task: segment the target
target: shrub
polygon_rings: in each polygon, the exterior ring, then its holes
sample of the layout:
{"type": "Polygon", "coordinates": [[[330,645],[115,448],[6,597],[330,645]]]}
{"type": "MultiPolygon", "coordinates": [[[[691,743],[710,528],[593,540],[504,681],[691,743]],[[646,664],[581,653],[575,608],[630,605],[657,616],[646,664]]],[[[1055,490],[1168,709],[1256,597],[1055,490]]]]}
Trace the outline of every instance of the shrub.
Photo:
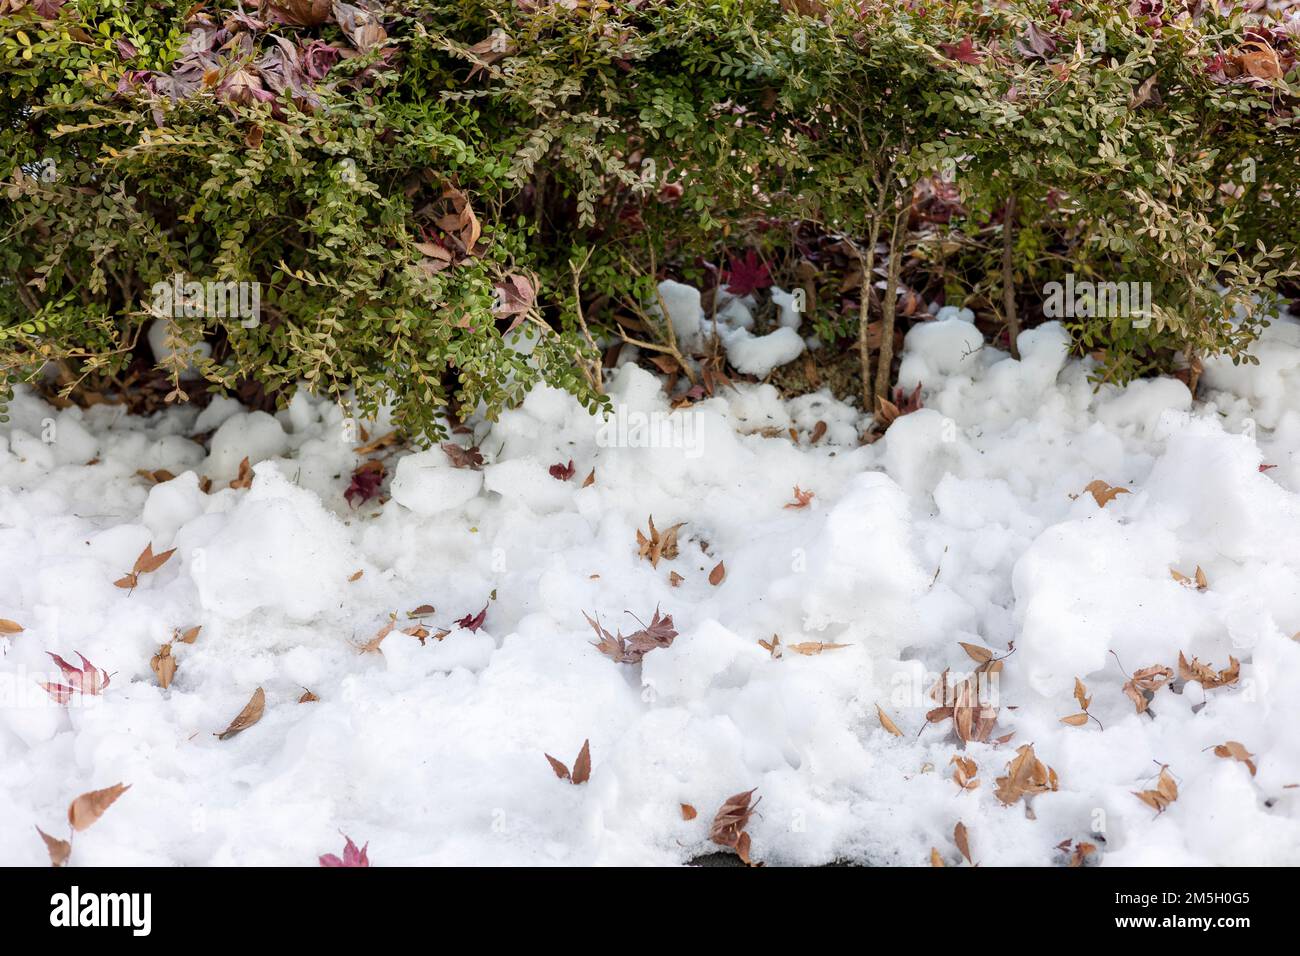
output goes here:
{"type": "Polygon", "coordinates": [[[857,353],[865,404],[888,397],[896,330],[922,318],[925,299],[968,303],[994,337],[1037,320],[1048,281],[1150,282],[1150,323],[1123,314],[1066,317],[1080,346],[1099,358],[1099,377],[1122,380],[1223,351],[1239,360],[1274,298],[1293,277],[1300,201],[1291,175],[1296,149],[1295,31],[1196,4],[1195,16],[1157,2],[833,3],[738,0],[602,3],[519,0],[427,0],[383,6],[286,0],[193,13],[189,2],[3,0],[0,34],[4,248],[0,249],[0,358],[13,381],[53,377],[64,392],[120,390],[157,310],[151,292],[173,277],[259,285],[260,321],[198,309],[163,318],[174,353],[164,363],[171,400],[190,393],[189,365],[214,389],[255,385],[277,395],[298,381],[369,411],[392,399],[399,424],[412,436],[439,434],[442,417],[507,407],[538,379],[571,390],[593,408],[600,402],[600,343],[628,339],[665,354],[690,378],[699,370],[652,308],[655,280],[673,273],[715,290],[731,257],[755,249],[781,284],[804,286],[826,357],[857,353]]]}

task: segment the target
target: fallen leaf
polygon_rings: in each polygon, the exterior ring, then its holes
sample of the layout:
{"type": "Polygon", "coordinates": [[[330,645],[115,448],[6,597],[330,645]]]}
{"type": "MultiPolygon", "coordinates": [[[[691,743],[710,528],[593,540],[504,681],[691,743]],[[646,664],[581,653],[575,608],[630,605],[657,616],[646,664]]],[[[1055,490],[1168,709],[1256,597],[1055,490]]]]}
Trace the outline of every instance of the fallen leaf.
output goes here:
{"type": "Polygon", "coordinates": [[[954,765],[953,779],[962,790],[973,790],[979,787],[978,774],[978,767],[973,758],[955,754],[950,761],[950,765],[954,765]]]}
{"type": "Polygon", "coordinates": [[[68,811],[68,821],[74,831],[83,831],[95,823],[103,814],[131,786],[119,784],[107,788],[85,793],[77,797],[70,805],[68,811]]]}
{"type": "Polygon", "coordinates": [[[584,488],[594,484],[596,473],[594,467],[588,475],[582,484],[584,488]]]}
{"type": "Polygon", "coordinates": [[[465,447],[453,442],[444,442],[440,447],[444,451],[453,467],[480,470],[484,463],[483,456],[477,446],[465,447]]]}
{"type": "Polygon", "coordinates": [[[1036,757],[1032,744],[1025,744],[1017,749],[1017,756],[1009,763],[1007,774],[996,779],[995,795],[1004,805],[1011,805],[1028,795],[1058,790],[1058,783],[1055,771],[1045,765],[1036,757]]]}
{"type": "Polygon", "coordinates": [[[468,613],[454,622],[458,626],[472,632],[477,632],[485,622],[488,605],[486,605],[476,614],[472,614],[468,613]]]}
{"type": "Polygon", "coordinates": [[[770,655],[773,659],[778,659],[782,657],[782,651],[780,638],[778,634],[773,634],[770,641],[759,640],[758,644],[765,649],[769,651],[770,655]]]}
{"type": "Polygon", "coordinates": [[[1172,776],[1168,771],[1167,766],[1162,766],[1160,772],[1156,788],[1133,792],[1136,796],[1149,806],[1156,810],[1157,814],[1163,813],[1168,806],[1178,798],[1178,787],[1172,776]]]}
{"type": "Polygon", "coordinates": [[[945,867],[945,864],[937,848],[932,847],[930,854],[930,863],[931,867],[945,867]]]}
{"type": "Polygon", "coordinates": [[[677,587],[685,580],[684,577],[675,571],[671,571],[669,577],[669,582],[671,587],[677,587]]]}
{"type": "Polygon", "coordinates": [[[263,715],[265,707],[265,695],[262,688],[258,687],[253,694],[249,702],[231,722],[225,730],[217,734],[219,740],[225,740],[245,730],[259,722],[263,715]]]}
{"type": "Polygon", "coordinates": [[[401,440],[399,432],[392,431],[353,449],[353,453],[363,457],[390,446],[399,444],[401,440]]]}
{"type": "Polygon", "coordinates": [[[386,473],[386,468],[382,461],[375,459],[365,461],[354,470],[344,496],[350,507],[354,508],[378,496],[386,473]]]}
{"type": "Polygon", "coordinates": [[[697,815],[696,808],[689,804],[683,803],[680,806],[680,810],[683,820],[688,821],[695,819],[697,815]]]}
{"type": "Polygon", "coordinates": [[[566,465],[560,464],[553,464],[548,470],[551,477],[561,481],[567,481],[573,478],[575,474],[575,468],[573,460],[571,458],[566,465]]]}
{"type": "Polygon", "coordinates": [[[144,549],[135,561],[132,571],[113,583],[118,587],[129,589],[136,587],[140,576],[144,574],[156,571],[164,565],[174,553],[176,549],[172,548],[157,555],[153,554],[151,543],[146,545],[144,549]]]}
{"type": "Polygon", "coordinates": [[[12,620],[0,618],[0,635],[10,635],[23,632],[24,628],[12,620]]]}
{"type": "Polygon", "coordinates": [[[954,842],[958,849],[971,865],[974,865],[969,846],[968,830],[963,823],[959,821],[955,826],[953,836],[954,842]]]}
{"type": "Polygon", "coordinates": [[[589,779],[591,771],[591,760],[589,740],[584,740],[584,744],[578,756],[575,760],[572,773],[571,782],[576,785],[584,783],[589,779]]]}
{"type": "Polygon", "coordinates": [[[995,655],[993,651],[987,648],[963,642],[958,642],[970,658],[980,664],[984,664],[993,660],[995,655]]]}
{"type": "Polygon", "coordinates": [[[1060,718],[1060,722],[1073,726],[1083,726],[1089,721],[1089,715],[1085,713],[1081,713],[1060,718]]]}
{"type": "Polygon", "coordinates": [[[881,725],[886,731],[894,736],[899,737],[903,736],[902,732],[888,715],[883,710],[877,703],[877,712],[879,721],[881,725]]]}
{"type": "Polygon", "coordinates": [[[311,691],[305,689],[303,693],[298,700],[299,704],[319,701],[319,697],[311,691]]]}
{"type": "Polygon", "coordinates": [[[1160,665],[1153,665],[1133,673],[1123,687],[1123,693],[1133,701],[1137,713],[1147,712],[1150,704],[1159,688],[1166,685],[1174,676],[1172,668],[1160,665]]]}
{"type": "Polygon", "coordinates": [[[1207,690],[1236,683],[1240,676],[1240,662],[1234,657],[1229,655],[1229,666],[1216,672],[1211,666],[1200,662],[1195,656],[1189,663],[1180,650],[1178,669],[1179,675],[1182,679],[1199,683],[1207,690]]]}
{"type": "Polygon", "coordinates": [[[656,567],[661,559],[673,560],[678,556],[678,531],[686,523],[680,522],[661,532],[655,527],[652,516],[649,517],[649,536],[638,529],[636,533],[638,548],[638,556],[650,560],[652,567],[656,567]]]}
{"type": "Polygon", "coordinates": [[[361,653],[382,653],[381,646],[384,640],[391,632],[395,625],[394,620],[391,618],[370,640],[363,644],[354,644],[361,653]]]}
{"type": "Polygon", "coordinates": [[[612,634],[600,624],[598,618],[594,619],[583,612],[586,619],[598,636],[598,641],[592,643],[599,651],[617,662],[633,664],[640,662],[644,655],[655,649],[669,647],[677,636],[671,615],[661,616],[657,606],[649,625],[625,637],[620,633],[612,634]]]}
{"type": "Polygon", "coordinates": [[[38,827],[35,827],[45,843],[52,867],[59,868],[66,864],[71,854],[71,842],[53,837],[46,833],[38,827]]]}
{"type": "Polygon", "coordinates": [[[1103,480],[1097,479],[1085,486],[1084,492],[1091,493],[1099,507],[1103,508],[1121,494],[1130,494],[1129,489],[1118,486],[1112,486],[1103,480]]]}
{"type": "Polygon", "coordinates": [[[58,684],[44,683],[40,685],[59,703],[68,703],[74,693],[96,696],[100,695],[110,684],[111,678],[107,672],[94,666],[85,656],[77,652],[83,666],[77,668],[55,653],[47,652],[48,656],[55,662],[62,672],[67,684],[58,684]]]}
{"type": "Polygon", "coordinates": [[[202,625],[197,625],[182,631],[178,629],[173,636],[173,640],[190,645],[195,643],[202,629],[202,625]]]}
{"type": "Polygon", "coordinates": [[[1244,745],[1236,741],[1228,741],[1214,747],[1215,755],[1222,758],[1230,758],[1243,763],[1247,766],[1252,777],[1256,775],[1256,766],[1253,761],[1254,755],[1247,751],[1244,745]]]}
{"type": "Polygon", "coordinates": [[[726,572],[724,562],[720,561],[711,571],[708,578],[710,584],[714,586],[720,585],[725,578],[726,572]]]}
{"type": "Polygon", "coordinates": [[[794,498],[792,501],[784,505],[784,509],[802,509],[808,507],[811,501],[815,496],[814,492],[802,490],[797,484],[793,489],[794,498]]]}
{"type": "Polygon", "coordinates": [[[811,656],[818,655],[826,651],[847,648],[849,644],[826,642],[804,642],[802,643],[785,645],[786,648],[804,656],[811,656]]]}
{"type": "Polygon", "coordinates": [[[254,477],[252,469],[249,462],[249,458],[246,457],[241,460],[236,478],[231,481],[228,487],[232,489],[245,489],[250,488],[254,477]]]}
{"type": "Polygon", "coordinates": [[[367,855],[368,843],[358,850],[354,842],[345,835],[345,847],[341,858],[334,854],[325,854],[319,857],[319,863],[320,867],[341,868],[368,868],[370,864],[367,855]]]}
{"type": "Polygon", "coordinates": [[[727,798],[715,816],[710,829],[710,840],[717,845],[736,849],[747,825],[759,801],[750,802],[757,788],[748,791],[739,793],[727,798]]]}
{"type": "Polygon", "coordinates": [[[151,659],[150,665],[158,680],[160,685],[164,690],[170,687],[178,666],[176,659],[172,656],[170,643],[161,644],[159,649],[151,659]]]}

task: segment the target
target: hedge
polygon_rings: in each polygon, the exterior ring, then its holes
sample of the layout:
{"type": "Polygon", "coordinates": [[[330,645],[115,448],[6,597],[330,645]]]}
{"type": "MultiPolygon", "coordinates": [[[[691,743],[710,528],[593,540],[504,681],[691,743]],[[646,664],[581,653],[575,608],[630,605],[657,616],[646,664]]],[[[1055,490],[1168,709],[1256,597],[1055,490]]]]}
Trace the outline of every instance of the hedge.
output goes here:
{"type": "Polygon", "coordinates": [[[0,359],[10,383],[31,381],[70,400],[125,392],[152,361],[145,334],[161,314],[166,401],[182,401],[208,389],[284,398],[299,381],[368,413],[389,401],[408,435],[431,438],[478,407],[495,416],[540,379],[600,407],[602,348],[630,340],[691,380],[716,381],[718,357],[682,355],[655,306],[655,282],[669,274],[701,285],[709,302],[720,288],[803,287],[820,362],[849,357],[866,408],[889,400],[896,336],[934,301],[971,305],[998,344],[1014,349],[1015,331],[1042,318],[1043,289],[1061,280],[1150,283],[1150,321],[1123,314],[1064,319],[1106,381],[1195,366],[1205,354],[1239,359],[1280,296],[1294,294],[1300,198],[1296,183],[1299,26],[1200,3],[1017,0],[1003,3],[515,0],[427,0],[393,3],[0,0],[0,359]],[[256,319],[237,309],[160,307],[158,293],[193,282],[257,294],[256,319]]]}

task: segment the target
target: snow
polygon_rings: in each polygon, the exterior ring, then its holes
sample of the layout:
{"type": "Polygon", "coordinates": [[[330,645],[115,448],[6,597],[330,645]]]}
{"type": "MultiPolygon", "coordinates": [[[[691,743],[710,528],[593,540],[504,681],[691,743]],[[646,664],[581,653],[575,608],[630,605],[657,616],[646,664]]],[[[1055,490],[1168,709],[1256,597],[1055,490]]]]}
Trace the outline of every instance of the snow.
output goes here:
{"type": "MultiPolygon", "coordinates": [[[[278,415],[246,411],[223,399],[140,419],[109,405],[58,410],[21,390],[0,433],[0,615],[26,628],[0,642],[0,863],[45,865],[35,825],[58,836],[71,798],[122,781],[132,788],[74,843],[73,865],[313,864],[351,835],[376,864],[674,864],[709,851],[708,821],[727,796],[755,787],[762,801],[749,827],[758,861],[927,865],[931,846],[956,865],[950,833],[961,819],[981,865],[1062,863],[1061,840],[1096,842],[1103,865],[1300,864],[1300,655],[1300,323],[1279,317],[1258,344],[1259,366],[1207,362],[1200,402],[1172,378],[1097,388],[1055,323],[1022,334],[1019,361],[983,342],[967,316],[946,308],[907,334],[900,386],[922,386],[923,409],[897,419],[879,442],[862,446],[863,417],[824,392],[784,401],[772,386],[746,384],[675,411],[654,375],[626,363],[606,383],[615,414],[604,422],[558,391],[538,386],[518,409],[468,423],[487,461],[481,470],[454,467],[440,448],[388,457],[391,500],[345,503],[357,445],[387,429],[302,392],[278,415]],[[993,739],[961,746],[948,722],[925,724],[937,675],[973,669],[960,640],[1004,656],[993,739]],[[1176,668],[1180,651],[1221,669],[1240,659],[1240,681],[1210,690],[1176,680],[1140,715],[1121,689],[1129,673],[1157,663],[1176,668]],[[680,635],[634,666],[597,653],[585,612],[628,634],[660,607],[680,635]],[[1017,747],[1027,743],[1059,776],[1061,789],[1004,807],[993,793],[1017,747]],[[37,685],[58,675],[46,653],[86,657],[113,675],[105,694],[58,705],[37,685]],[[681,521],[679,554],[652,567],[636,550],[650,514],[660,530],[681,521]],[[196,642],[176,645],[177,678],[162,690],[148,661],[175,629],[203,625],[196,642]],[[543,753],[569,762],[590,738],[593,776],[578,788],[554,777],[543,753]],[[1152,786],[1162,764],[1177,778],[1180,797],[1159,815],[1132,794],[1152,786]],[[130,590],[113,586],[145,546],[177,552],[130,590]],[[267,695],[265,717],[237,737],[216,739],[260,685],[267,695]],[[1086,682],[1095,721],[1068,727],[1075,677],[1086,682]],[[980,787],[963,793],[950,777],[955,753],[976,761],[980,787]],[[1130,489],[1101,508],[1084,487],[1096,478],[1130,489]],[[1212,752],[1229,739],[1246,745],[1259,772],[1212,752]],[[357,650],[395,616],[397,627],[374,654],[357,650]],[[1200,566],[1210,585],[1202,592],[1171,578],[1200,566]],[[255,468],[251,488],[228,488],[245,456],[255,468]],[[423,642],[400,631],[416,623],[449,633],[423,642]],[[805,657],[790,648],[810,642],[847,645],[805,657]],[[757,644],[777,633],[787,651],[777,659],[757,644]],[[806,508],[788,508],[795,486],[815,494],[806,508]],[[137,469],[172,471],[174,480],[152,485],[137,469]],[[562,482],[547,469],[573,460],[575,477],[562,482]],[[901,738],[881,728],[877,706],[900,727],[901,738]],[[487,607],[481,629],[455,624],[487,607]],[[189,438],[213,431],[209,454],[189,438]]],[[[669,285],[664,299],[680,338],[705,332],[697,293],[669,285]]],[[[719,325],[751,346],[791,328],[753,337],[745,301],[720,306],[719,325]]]]}

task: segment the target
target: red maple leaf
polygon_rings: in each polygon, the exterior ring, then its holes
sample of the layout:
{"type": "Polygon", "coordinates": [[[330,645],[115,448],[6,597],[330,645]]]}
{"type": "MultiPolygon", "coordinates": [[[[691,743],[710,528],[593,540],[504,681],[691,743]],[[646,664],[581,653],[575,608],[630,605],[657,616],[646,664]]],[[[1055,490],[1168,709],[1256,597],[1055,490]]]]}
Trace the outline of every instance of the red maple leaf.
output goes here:
{"type": "Polygon", "coordinates": [[[319,866],[324,867],[360,867],[369,868],[370,864],[367,855],[368,843],[358,850],[354,842],[345,835],[346,842],[342,858],[334,854],[325,854],[319,857],[319,866]]]}
{"type": "Polygon", "coordinates": [[[549,473],[553,478],[563,481],[567,481],[574,477],[575,473],[575,467],[574,462],[571,458],[566,466],[558,463],[550,466],[549,473]]]}
{"type": "Polygon", "coordinates": [[[753,249],[748,249],[743,260],[729,254],[730,268],[723,271],[723,278],[727,283],[727,291],[734,295],[743,296],[760,289],[766,289],[773,284],[767,264],[761,262],[753,249]]]}
{"type": "Polygon", "coordinates": [[[455,621],[456,625],[475,633],[484,623],[488,607],[485,605],[483,609],[475,615],[467,614],[463,617],[455,621]]]}
{"type": "Polygon", "coordinates": [[[358,502],[363,503],[376,497],[385,475],[385,468],[382,462],[376,460],[365,462],[356,469],[352,475],[350,484],[343,495],[351,507],[355,507],[358,502]]]}
{"type": "Polygon", "coordinates": [[[943,43],[938,45],[947,58],[960,62],[973,65],[977,65],[983,62],[983,56],[975,50],[972,41],[969,37],[963,37],[957,44],[943,43]]]}
{"type": "Polygon", "coordinates": [[[56,654],[47,652],[64,674],[67,684],[44,683],[40,685],[60,704],[67,704],[74,693],[93,695],[100,695],[110,682],[110,674],[96,667],[78,652],[78,656],[84,665],[80,668],[75,667],[56,654]]]}

